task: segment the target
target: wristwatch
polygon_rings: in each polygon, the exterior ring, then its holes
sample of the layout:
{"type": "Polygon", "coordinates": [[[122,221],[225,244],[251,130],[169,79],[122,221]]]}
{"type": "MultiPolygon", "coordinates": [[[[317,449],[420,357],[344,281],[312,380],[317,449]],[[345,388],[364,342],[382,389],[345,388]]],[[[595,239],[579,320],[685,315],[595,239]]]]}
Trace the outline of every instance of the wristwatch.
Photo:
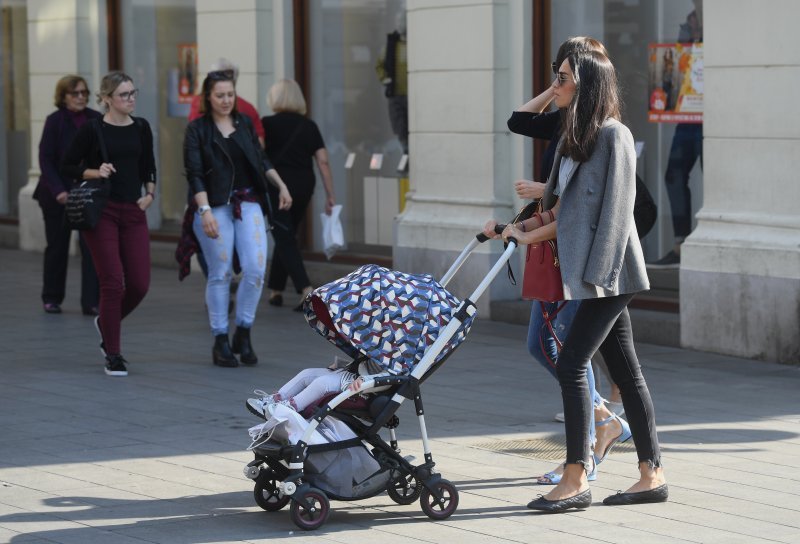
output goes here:
{"type": "Polygon", "coordinates": [[[202,215],[211,210],[211,207],[208,205],[198,206],[198,214],[202,216],[202,215]]]}

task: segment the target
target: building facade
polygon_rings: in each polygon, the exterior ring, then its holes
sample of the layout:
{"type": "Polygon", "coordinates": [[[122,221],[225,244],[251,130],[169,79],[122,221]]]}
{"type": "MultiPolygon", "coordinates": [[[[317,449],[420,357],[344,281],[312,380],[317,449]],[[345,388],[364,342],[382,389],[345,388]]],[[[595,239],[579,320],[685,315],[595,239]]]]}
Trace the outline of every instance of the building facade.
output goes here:
{"type": "MultiPolygon", "coordinates": [[[[149,209],[150,228],[168,239],[176,230],[187,199],[181,149],[186,119],[185,90],[196,87],[212,63],[223,56],[239,64],[238,92],[267,116],[267,89],[281,77],[298,79],[306,94],[311,116],[320,127],[331,156],[337,200],[344,205],[345,232],[352,258],[391,258],[395,269],[440,275],[489,218],[508,219],[522,203],[512,191],[515,179],[539,179],[538,163],[543,148],[509,132],[505,123],[511,112],[551,83],[550,64],[560,43],[569,36],[588,35],[602,40],[617,68],[624,91],[625,119],[637,142],[638,172],[659,206],[659,221],[642,241],[647,260],[657,262],[672,250],[676,241],[675,210],[675,147],[690,136],[697,152],[683,160],[690,233],[681,247],[681,263],[653,268],[651,302],[669,304],[680,316],[681,343],[687,347],[786,362],[800,360],[800,218],[794,208],[800,193],[790,161],[800,143],[800,106],[789,94],[800,77],[800,40],[789,26],[800,14],[800,6],[790,0],[548,0],[331,0],[324,2],[297,0],[1,0],[2,32],[0,224],[17,229],[21,248],[40,251],[45,246],[41,215],[31,196],[38,177],[38,144],[44,119],[51,112],[54,83],[65,73],[80,73],[94,92],[109,67],[128,71],[140,91],[136,110],[154,126],[159,174],[157,205],[149,209]],[[653,115],[654,108],[676,109],[690,83],[703,99],[702,119],[653,115]],[[399,55],[406,61],[394,78],[404,90],[389,89],[384,62],[399,55]],[[699,59],[690,81],[682,76],[686,58],[699,59]],[[397,127],[404,114],[408,129],[407,144],[397,127]],[[405,91],[406,114],[396,108],[405,91]],[[402,48],[387,56],[400,39],[402,48]]],[[[465,296],[503,251],[494,241],[480,248],[451,286],[465,296]]],[[[492,301],[519,298],[519,288],[498,279],[478,306],[486,313],[492,301]]],[[[322,194],[316,194],[305,244],[311,253],[322,248],[316,218],[323,207],[322,194]]],[[[521,277],[520,260],[513,267],[521,277]]]]}

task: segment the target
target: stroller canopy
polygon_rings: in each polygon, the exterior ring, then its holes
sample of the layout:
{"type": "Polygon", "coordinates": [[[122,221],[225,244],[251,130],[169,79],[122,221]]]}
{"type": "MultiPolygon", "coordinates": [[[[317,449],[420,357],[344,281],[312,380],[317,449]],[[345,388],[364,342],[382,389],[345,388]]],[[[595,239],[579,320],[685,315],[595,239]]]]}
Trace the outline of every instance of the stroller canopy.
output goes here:
{"type": "MultiPolygon", "coordinates": [[[[344,277],[318,288],[304,302],[305,319],[316,331],[351,357],[366,356],[392,374],[404,374],[411,371],[447,324],[460,302],[428,274],[414,275],[391,270],[375,265],[365,265],[344,277]]],[[[470,316],[437,357],[437,363],[463,341],[474,319],[470,316]]]]}

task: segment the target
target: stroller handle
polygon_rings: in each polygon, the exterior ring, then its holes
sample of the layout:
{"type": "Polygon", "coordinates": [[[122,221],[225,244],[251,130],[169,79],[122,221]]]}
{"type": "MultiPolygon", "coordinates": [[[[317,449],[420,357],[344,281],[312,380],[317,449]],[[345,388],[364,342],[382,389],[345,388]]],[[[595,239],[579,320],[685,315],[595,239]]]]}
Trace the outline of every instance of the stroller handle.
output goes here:
{"type": "MultiPolygon", "coordinates": [[[[478,242],[483,243],[491,239],[482,232],[478,234],[477,233],[476,238],[478,242]]],[[[506,228],[507,224],[497,224],[494,228],[495,234],[502,234],[503,230],[506,228]]]]}
{"type": "MultiPolygon", "coordinates": [[[[449,283],[469,256],[475,249],[479,245],[491,239],[482,232],[476,235],[464,249],[446,273],[439,282],[444,288],[449,283]]],[[[496,234],[501,234],[507,226],[506,224],[499,224],[494,227],[496,234]]],[[[520,245],[514,236],[507,239],[509,243],[513,242],[514,248],[520,245]]]]}

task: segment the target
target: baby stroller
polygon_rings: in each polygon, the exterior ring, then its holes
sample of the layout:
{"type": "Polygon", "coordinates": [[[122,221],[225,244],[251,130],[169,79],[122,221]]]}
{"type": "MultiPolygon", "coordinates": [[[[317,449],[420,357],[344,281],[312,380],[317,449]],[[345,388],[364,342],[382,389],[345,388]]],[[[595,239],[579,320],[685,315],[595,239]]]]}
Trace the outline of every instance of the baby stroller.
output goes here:
{"type": "Polygon", "coordinates": [[[301,438],[288,444],[273,437],[250,447],[256,458],[244,468],[245,476],[255,481],[254,494],[256,503],[266,511],[278,511],[290,503],[291,520],[301,529],[312,530],[323,526],[330,512],[329,499],[351,501],[369,498],[385,491],[395,503],[407,505],[419,500],[422,511],[433,520],[445,520],[457,510],[459,499],[457,487],[436,472],[425,424],[421,386],[449,357],[466,336],[474,319],[477,300],[509,259],[517,244],[512,240],[501,257],[468,299],[460,302],[444,288],[475,248],[488,238],[480,234],[467,245],[439,284],[429,275],[411,275],[372,265],[363,266],[345,277],[316,289],[303,301],[306,320],[315,330],[357,362],[370,359],[389,369],[390,375],[365,380],[359,392],[346,391],[324,398],[314,407],[301,438]],[[405,400],[412,400],[419,422],[425,462],[415,466],[400,454],[395,430],[400,423],[396,412],[405,400]],[[389,443],[378,434],[383,428],[388,429],[389,443]]]}

